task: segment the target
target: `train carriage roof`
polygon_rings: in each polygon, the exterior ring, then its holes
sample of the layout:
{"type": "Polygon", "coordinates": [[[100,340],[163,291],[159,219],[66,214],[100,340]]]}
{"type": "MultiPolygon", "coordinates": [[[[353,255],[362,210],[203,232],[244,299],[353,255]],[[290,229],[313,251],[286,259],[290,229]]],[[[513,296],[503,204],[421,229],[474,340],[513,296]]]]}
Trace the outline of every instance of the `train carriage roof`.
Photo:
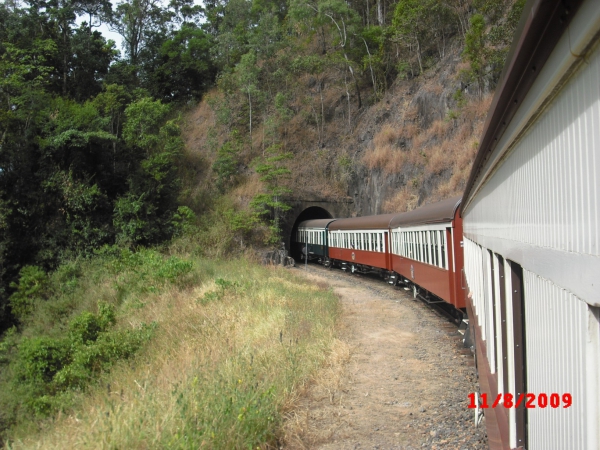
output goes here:
{"type": "Polygon", "coordinates": [[[454,197],[446,200],[431,204],[426,205],[411,211],[404,213],[395,215],[389,225],[392,228],[449,222],[453,220],[457,209],[461,202],[461,197],[454,197]]]}
{"type": "Polygon", "coordinates": [[[298,228],[325,228],[332,222],[336,220],[337,219],[310,219],[312,220],[307,220],[303,221],[298,224],[298,228]]]}
{"type": "Polygon", "coordinates": [[[390,221],[399,214],[390,214],[366,216],[360,217],[341,219],[335,221],[328,229],[333,230],[388,230],[390,221]]]}

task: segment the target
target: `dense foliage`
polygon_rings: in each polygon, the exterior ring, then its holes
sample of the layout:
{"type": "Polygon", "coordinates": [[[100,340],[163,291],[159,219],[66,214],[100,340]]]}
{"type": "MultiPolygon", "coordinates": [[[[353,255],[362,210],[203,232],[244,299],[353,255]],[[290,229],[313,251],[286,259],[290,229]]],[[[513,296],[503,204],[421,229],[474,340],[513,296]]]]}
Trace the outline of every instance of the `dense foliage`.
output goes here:
{"type": "Polygon", "coordinates": [[[198,99],[214,79],[214,70],[208,54],[212,37],[198,27],[199,8],[188,2],[172,2],[165,8],[157,2],[122,2],[113,9],[107,1],[32,1],[23,3],[5,2],[0,9],[0,262],[0,331],[19,317],[20,299],[9,300],[19,276],[27,278],[27,266],[35,266],[46,271],[74,256],[87,255],[104,244],[145,245],[159,242],[173,235],[182,216],[177,201],[180,188],[176,168],[182,149],[177,111],[171,104],[198,99]],[[125,57],[95,29],[104,20],[124,35],[125,57]],[[77,17],[88,20],[78,26],[77,17]]]}

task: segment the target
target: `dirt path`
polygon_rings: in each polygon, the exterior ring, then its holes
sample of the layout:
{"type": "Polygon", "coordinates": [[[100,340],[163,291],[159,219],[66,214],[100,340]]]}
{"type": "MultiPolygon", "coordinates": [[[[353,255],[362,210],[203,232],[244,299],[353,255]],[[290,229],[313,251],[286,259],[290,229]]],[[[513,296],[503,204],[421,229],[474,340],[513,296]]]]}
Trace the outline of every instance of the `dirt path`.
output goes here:
{"type": "Polygon", "coordinates": [[[309,265],[307,273],[301,268],[295,269],[317,282],[329,284],[340,296],[343,309],[340,340],[334,348],[332,360],[301,399],[299,408],[290,415],[287,428],[286,448],[335,449],[487,449],[484,424],[474,427],[473,411],[467,408],[467,395],[476,389],[476,378],[471,356],[461,353],[456,327],[421,302],[415,302],[406,291],[394,288],[377,279],[309,265]]]}

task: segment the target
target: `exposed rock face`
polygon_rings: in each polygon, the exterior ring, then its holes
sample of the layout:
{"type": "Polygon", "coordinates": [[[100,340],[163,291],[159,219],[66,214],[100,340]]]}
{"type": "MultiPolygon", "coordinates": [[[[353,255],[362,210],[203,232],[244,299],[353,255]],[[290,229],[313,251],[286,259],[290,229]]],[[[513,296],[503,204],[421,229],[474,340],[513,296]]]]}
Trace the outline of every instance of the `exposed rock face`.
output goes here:
{"type": "MultiPolygon", "coordinates": [[[[390,152],[425,152],[428,147],[442,144],[440,138],[432,138],[426,133],[436,121],[448,121],[449,112],[457,108],[455,94],[462,86],[457,77],[457,67],[461,60],[459,49],[453,48],[440,63],[415,79],[397,81],[380,102],[372,106],[364,113],[355,130],[356,141],[350,145],[349,151],[354,157],[355,164],[352,176],[348,184],[348,196],[353,199],[356,213],[359,216],[392,212],[385,204],[403,189],[408,189],[415,200],[407,209],[427,203],[441,183],[447,182],[453,174],[453,168],[449,167],[435,173],[426,170],[424,163],[407,161],[397,170],[387,170],[385,166],[377,168],[369,168],[361,160],[364,154],[375,147],[376,134],[386,125],[399,128],[412,126],[413,132],[417,129],[417,135],[409,136],[401,133],[395,141],[390,143],[390,152]]],[[[450,132],[455,132],[462,122],[449,125],[450,132]]]]}

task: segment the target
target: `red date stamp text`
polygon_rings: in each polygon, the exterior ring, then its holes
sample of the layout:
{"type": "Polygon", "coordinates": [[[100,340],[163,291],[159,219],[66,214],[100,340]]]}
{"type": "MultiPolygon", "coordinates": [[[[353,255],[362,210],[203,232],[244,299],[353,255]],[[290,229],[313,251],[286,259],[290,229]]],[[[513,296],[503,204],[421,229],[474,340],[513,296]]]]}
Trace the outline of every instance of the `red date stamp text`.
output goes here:
{"type": "Polygon", "coordinates": [[[509,408],[518,408],[522,406],[526,408],[539,408],[543,409],[548,407],[553,408],[569,408],[573,404],[573,399],[571,393],[565,393],[561,395],[557,393],[546,394],[546,393],[535,394],[531,393],[522,393],[518,395],[514,395],[509,393],[499,393],[491,404],[488,401],[488,395],[485,393],[480,394],[479,399],[475,393],[468,394],[469,402],[468,408],[473,409],[477,407],[477,400],[479,400],[479,407],[484,409],[500,407],[509,408]]]}

